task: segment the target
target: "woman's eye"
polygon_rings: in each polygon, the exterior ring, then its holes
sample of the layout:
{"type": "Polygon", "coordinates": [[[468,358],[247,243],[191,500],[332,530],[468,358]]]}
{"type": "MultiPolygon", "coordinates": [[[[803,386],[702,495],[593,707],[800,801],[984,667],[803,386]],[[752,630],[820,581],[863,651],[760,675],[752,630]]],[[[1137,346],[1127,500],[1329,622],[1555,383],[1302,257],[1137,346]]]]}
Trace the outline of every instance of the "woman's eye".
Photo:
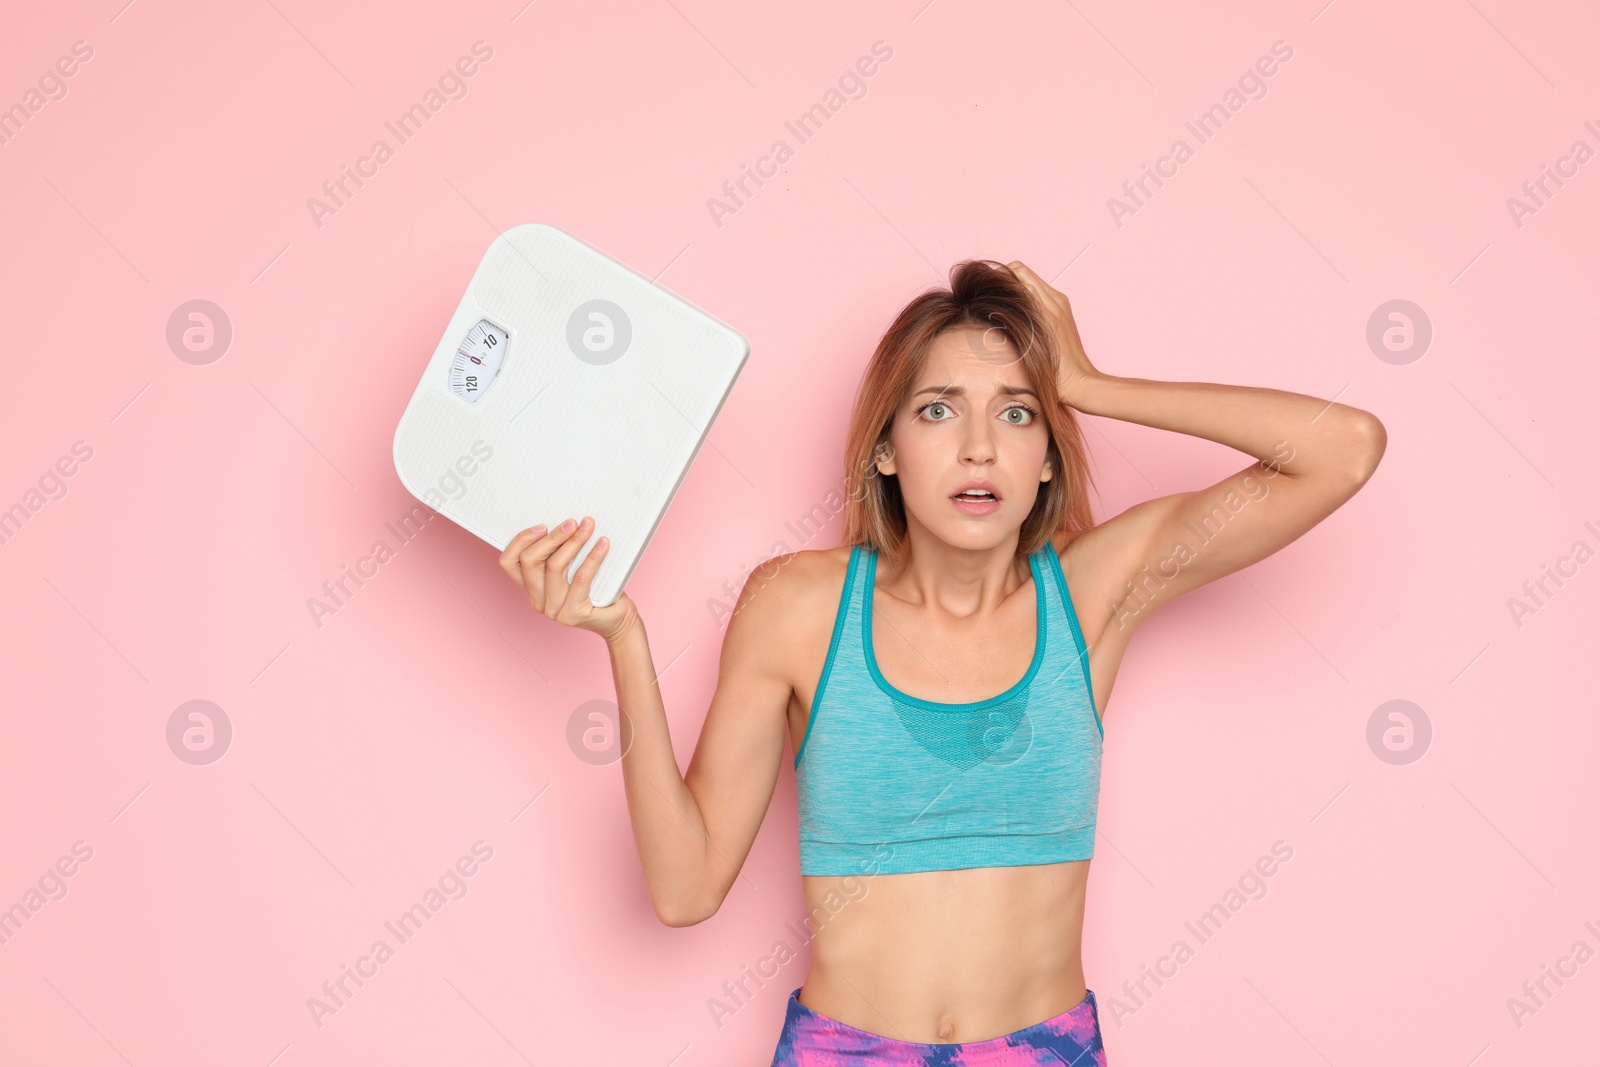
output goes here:
{"type": "MultiPolygon", "coordinates": [[[[922,410],[925,414],[936,409],[943,411],[948,411],[947,405],[936,401],[924,406],[922,410]]],[[[942,417],[932,419],[929,421],[945,421],[942,417]]]]}
{"type": "Polygon", "coordinates": [[[1005,413],[1009,421],[1016,425],[1026,425],[1032,422],[1034,414],[1031,410],[1023,406],[1016,406],[1008,409],[1005,413]],[[1015,415],[1020,415],[1025,417],[1021,419],[1010,418],[1015,415]]]}

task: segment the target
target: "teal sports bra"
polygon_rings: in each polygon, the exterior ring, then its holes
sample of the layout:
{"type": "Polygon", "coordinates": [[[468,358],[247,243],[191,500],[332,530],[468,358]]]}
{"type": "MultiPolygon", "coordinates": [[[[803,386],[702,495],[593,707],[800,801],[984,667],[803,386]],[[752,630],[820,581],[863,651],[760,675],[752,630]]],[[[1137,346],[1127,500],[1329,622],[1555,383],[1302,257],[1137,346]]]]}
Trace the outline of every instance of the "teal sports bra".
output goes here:
{"type": "Polygon", "coordinates": [[[1028,557],[1036,594],[1038,624],[1033,657],[1025,675],[1003,693],[981,701],[950,704],[919,699],[896,689],[880,674],[873,651],[871,617],[877,551],[858,544],[853,547],[827,656],[795,763],[802,875],[901,873],[964,868],[1042,864],[1092,858],[1098,806],[1103,728],[1093,700],[1086,648],[1054,545],[1048,542],[1028,557]]]}

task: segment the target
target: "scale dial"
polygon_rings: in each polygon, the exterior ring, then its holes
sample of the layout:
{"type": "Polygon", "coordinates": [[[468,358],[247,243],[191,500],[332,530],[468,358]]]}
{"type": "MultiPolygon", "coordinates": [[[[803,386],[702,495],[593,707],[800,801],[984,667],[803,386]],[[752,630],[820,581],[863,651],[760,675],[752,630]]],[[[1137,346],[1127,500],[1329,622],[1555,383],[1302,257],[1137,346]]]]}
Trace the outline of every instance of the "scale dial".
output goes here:
{"type": "Polygon", "coordinates": [[[450,366],[448,381],[450,390],[464,401],[475,405],[497,378],[509,344],[508,333],[486,319],[480,319],[459,344],[450,366]]]}

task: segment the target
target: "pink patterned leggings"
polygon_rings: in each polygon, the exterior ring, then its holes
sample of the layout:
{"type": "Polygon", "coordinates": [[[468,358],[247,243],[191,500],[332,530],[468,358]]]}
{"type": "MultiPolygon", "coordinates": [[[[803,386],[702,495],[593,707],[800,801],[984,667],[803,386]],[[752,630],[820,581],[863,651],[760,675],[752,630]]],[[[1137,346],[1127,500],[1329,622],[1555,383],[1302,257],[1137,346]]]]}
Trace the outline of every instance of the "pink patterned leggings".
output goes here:
{"type": "Polygon", "coordinates": [[[821,1014],[798,1002],[799,987],[789,995],[785,1019],[771,1067],[999,1067],[1046,1064],[1073,1067],[1106,1067],[1094,993],[1090,989],[1082,1003],[1052,1018],[1001,1037],[966,1043],[924,1043],[903,1041],[861,1030],[821,1014]]]}

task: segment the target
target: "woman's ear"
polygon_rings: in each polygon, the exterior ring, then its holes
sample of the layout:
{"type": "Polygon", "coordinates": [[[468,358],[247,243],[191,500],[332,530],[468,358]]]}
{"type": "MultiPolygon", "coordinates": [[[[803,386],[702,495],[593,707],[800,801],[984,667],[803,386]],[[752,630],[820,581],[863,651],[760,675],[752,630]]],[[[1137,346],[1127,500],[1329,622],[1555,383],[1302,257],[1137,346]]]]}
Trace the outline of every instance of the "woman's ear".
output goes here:
{"type": "Polygon", "coordinates": [[[878,472],[885,476],[896,474],[894,461],[895,457],[892,446],[886,443],[879,445],[875,453],[875,461],[878,472]]]}
{"type": "Polygon", "coordinates": [[[1049,482],[1053,475],[1052,462],[1049,458],[1046,458],[1040,479],[1041,483],[1049,482]]]}

